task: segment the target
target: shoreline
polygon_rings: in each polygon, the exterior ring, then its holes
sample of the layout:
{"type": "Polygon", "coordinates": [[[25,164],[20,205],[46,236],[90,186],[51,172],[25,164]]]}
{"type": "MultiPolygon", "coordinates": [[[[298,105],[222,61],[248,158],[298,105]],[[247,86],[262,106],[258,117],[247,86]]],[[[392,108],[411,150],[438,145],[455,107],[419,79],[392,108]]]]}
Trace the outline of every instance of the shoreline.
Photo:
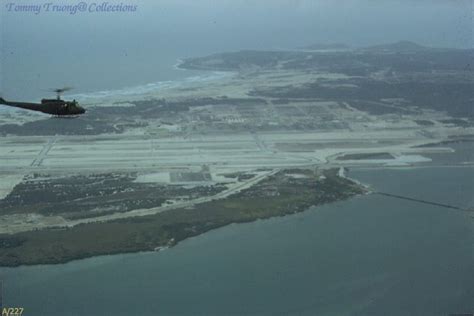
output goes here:
{"type": "MultiPolygon", "coordinates": [[[[173,239],[179,241],[231,223],[246,222],[301,212],[311,205],[319,205],[367,192],[371,187],[348,178],[326,177],[325,173],[340,167],[397,170],[451,165],[426,158],[423,154],[450,154],[452,148],[417,148],[413,146],[448,140],[474,133],[469,119],[457,119],[442,110],[442,100],[434,100],[432,108],[419,107],[429,101],[429,93],[414,93],[404,85],[412,80],[410,72],[403,72],[403,66],[393,65],[403,76],[393,82],[381,75],[354,76],[350,68],[341,68],[337,58],[346,58],[332,54],[328,69],[322,72],[312,55],[246,51],[177,61],[173,67],[190,70],[202,66],[197,75],[174,81],[163,81],[115,90],[105,90],[79,96],[90,103],[88,114],[74,121],[42,120],[22,125],[7,124],[16,118],[6,118],[2,130],[0,157],[3,161],[2,173],[52,175],[57,177],[34,182],[29,178],[5,185],[4,192],[11,187],[12,194],[2,200],[4,234],[0,235],[0,261],[5,265],[30,264],[65,261],[104,254],[160,249],[173,239]],[[277,175],[273,174],[263,181],[228,196],[218,196],[210,186],[223,183],[223,174],[233,174],[237,185],[253,173],[279,169],[293,171],[277,175]],[[159,184],[149,185],[131,182],[139,173],[145,175],[161,174],[159,184]],[[160,208],[167,200],[184,202],[173,208],[160,208]],[[373,86],[382,89],[373,95],[373,86]],[[104,174],[93,177],[98,169],[104,174]],[[191,192],[189,184],[198,188],[191,192]],[[78,225],[68,226],[74,219],[78,225]]],[[[452,80],[441,76],[438,81],[429,85],[427,91],[436,91],[436,87],[452,80]]],[[[460,94],[467,83],[462,72],[458,77],[460,94]]],[[[380,61],[377,56],[365,56],[377,68],[380,61]]],[[[424,88],[423,73],[417,84],[424,88]]]]}
{"type": "Polygon", "coordinates": [[[142,217],[87,224],[61,229],[53,228],[0,236],[0,243],[4,245],[4,250],[0,257],[0,267],[14,267],[44,264],[61,264],[71,261],[104,255],[150,251],[154,251],[160,247],[171,247],[186,239],[235,223],[245,223],[304,212],[312,207],[345,200],[364,193],[366,189],[350,180],[338,177],[335,169],[320,171],[289,169],[277,173],[252,187],[221,200],[213,200],[195,206],[191,209],[183,208],[142,217]],[[314,186],[320,187],[317,193],[313,191],[314,186]],[[298,172],[302,177],[294,177],[298,172]]]}
{"type": "MultiPolygon", "coordinates": [[[[52,266],[74,264],[86,260],[94,260],[102,258],[123,255],[129,255],[150,254],[162,252],[164,250],[170,250],[181,243],[183,241],[200,236],[210,231],[214,231],[233,225],[237,225],[250,223],[254,223],[261,220],[266,221],[272,219],[286,218],[290,216],[307,212],[316,209],[320,206],[336,203],[348,201],[353,198],[364,197],[373,195],[372,192],[366,192],[361,194],[357,194],[347,199],[342,199],[322,204],[309,206],[300,211],[296,212],[273,216],[266,218],[257,218],[252,220],[236,222],[231,222],[227,224],[207,230],[195,235],[189,236],[181,240],[174,242],[171,244],[166,244],[150,249],[133,251],[119,251],[97,255],[92,255],[79,257],[61,262],[42,263],[32,264],[23,264],[11,266],[0,265],[0,269],[17,269],[35,267],[50,267],[52,266]]],[[[373,171],[376,169],[380,169],[380,167],[375,167],[371,168],[367,167],[355,168],[364,171],[373,171]]],[[[371,186],[349,177],[348,180],[353,181],[364,186],[366,188],[371,186]]],[[[465,166],[432,166],[433,168],[456,167],[467,167],[465,166]]],[[[416,167],[405,168],[404,167],[396,169],[419,169],[416,167]]],[[[385,167],[381,169],[394,169],[390,167],[386,168],[385,167]]]]}
{"type": "Polygon", "coordinates": [[[179,67],[184,63],[184,58],[178,58],[177,57],[176,62],[173,66],[174,69],[182,71],[180,70],[188,70],[184,68],[179,67]]]}
{"type": "Polygon", "coordinates": [[[188,71],[196,71],[202,74],[194,75],[190,74],[183,78],[172,80],[161,80],[137,85],[125,86],[115,89],[107,89],[81,93],[69,94],[64,95],[67,98],[73,98],[85,103],[86,104],[90,104],[90,102],[98,102],[102,101],[107,102],[114,99],[114,102],[119,102],[131,100],[130,98],[138,100],[146,99],[149,97],[161,92],[175,89],[184,88],[189,85],[199,84],[221,80],[233,77],[237,74],[235,71],[210,70],[199,70],[184,68],[180,66],[184,63],[184,59],[177,58],[177,62],[171,66],[173,69],[185,72],[188,71]]]}
{"type": "MultiPolygon", "coordinates": [[[[313,205],[309,206],[303,210],[292,213],[277,215],[266,218],[258,218],[251,220],[236,222],[232,222],[185,238],[181,240],[173,242],[173,244],[167,245],[169,244],[154,247],[153,249],[122,251],[94,255],[79,257],[57,262],[24,264],[16,265],[2,265],[0,262],[0,269],[11,269],[31,267],[52,266],[63,265],[78,262],[83,260],[122,255],[146,254],[150,254],[163,252],[166,250],[171,250],[182,242],[193,238],[201,236],[211,231],[214,231],[225,228],[231,225],[242,225],[252,223],[259,221],[265,221],[273,219],[291,217],[291,216],[307,212],[322,206],[345,201],[348,199],[342,199],[340,200],[334,201],[318,205],[313,205]]],[[[359,196],[363,196],[372,195],[369,191],[368,193],[359,194],[350,198],[355,198],[359,196]]]]}

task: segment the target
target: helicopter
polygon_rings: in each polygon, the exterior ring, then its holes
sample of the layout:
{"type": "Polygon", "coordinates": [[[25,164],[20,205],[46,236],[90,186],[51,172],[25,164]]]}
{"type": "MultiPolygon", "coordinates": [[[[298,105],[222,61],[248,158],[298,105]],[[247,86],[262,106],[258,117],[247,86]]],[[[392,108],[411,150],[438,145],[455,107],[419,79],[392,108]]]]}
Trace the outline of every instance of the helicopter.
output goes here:
{"type": "Polygon", "coordinates": [[[61,94],[72,89],[71,87],[66,87],[62,88],[56,89],[51,90],[56,93],[56,99],[41,99],[41,103],[33,103],[21,102],[7,101],[0,96],[0,104],[34,111],[38,111],[43,113],[50,114],[56,117],[75,117],[79,115],[83,114],[87,111],[83,107],[79,106],[78,102],[76,100],[70,101],[66,101],[61,99],[61,94]]]}

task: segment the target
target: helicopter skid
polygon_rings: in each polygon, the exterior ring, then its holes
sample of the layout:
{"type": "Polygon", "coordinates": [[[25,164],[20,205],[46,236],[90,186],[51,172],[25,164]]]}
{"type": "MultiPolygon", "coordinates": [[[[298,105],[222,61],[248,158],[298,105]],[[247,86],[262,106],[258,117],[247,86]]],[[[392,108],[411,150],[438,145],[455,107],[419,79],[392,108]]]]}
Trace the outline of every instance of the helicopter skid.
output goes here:
{"type": "Polygon", "coordinates": [[[51,117],[56,118],[70,119],[78,118],[82,115],[54,115],[51,117]]]}

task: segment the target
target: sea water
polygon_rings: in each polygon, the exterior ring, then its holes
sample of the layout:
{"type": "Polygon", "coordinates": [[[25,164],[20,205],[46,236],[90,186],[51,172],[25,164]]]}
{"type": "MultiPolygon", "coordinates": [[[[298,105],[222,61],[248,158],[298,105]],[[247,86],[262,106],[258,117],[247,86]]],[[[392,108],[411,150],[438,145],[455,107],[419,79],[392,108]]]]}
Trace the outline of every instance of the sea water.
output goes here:
{"type": "MultiPolygon", "coordinates": [[[[230,225],[184,241],[170,249],[159,252],[104,256],[62,264],[0,269],[3,282],[3,306],[22,306],[28,315],[327,315],[442,315],[474,311],[474,230],[472,213],[376,195],[366,195],[310,209],[300,214],[243,224],[230,225]]],[[[351,171],[349,175],[382,191],[469,208],[474,208],[474,168],[466,167],[417,168],[351,171]]]]}

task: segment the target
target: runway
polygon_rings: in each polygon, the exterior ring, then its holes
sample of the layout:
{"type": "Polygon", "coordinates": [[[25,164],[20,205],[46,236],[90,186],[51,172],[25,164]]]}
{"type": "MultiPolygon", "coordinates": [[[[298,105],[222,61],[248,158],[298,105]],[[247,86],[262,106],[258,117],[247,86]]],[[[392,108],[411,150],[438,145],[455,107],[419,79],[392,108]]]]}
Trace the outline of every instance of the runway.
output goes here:
{"type": "Polygon", "coordinates": [[[385,135],[378,133],[351,133],[350,138],[343,134],[306,132],[262,133],[251,132],[231,135],[197,135],[186,137],[153,138],[147,135],[119,135],[81,136],[38,136],[34,137],[12,136],[0,139],[0,171],[4,174],[38,172],[59,172],[76,173],[101,171],[126,170],[152,170],[156,171],[199,168],[204,164],[216,169],[225,169],[248,170],[258,168],[274,168],[313,164],[326,164],[330,158],[349,152],[389,151],[396,152],[422,152],[428,149],[412,149],[413,146],[427,142],[426,138],[402,132],[385,135]]]}

